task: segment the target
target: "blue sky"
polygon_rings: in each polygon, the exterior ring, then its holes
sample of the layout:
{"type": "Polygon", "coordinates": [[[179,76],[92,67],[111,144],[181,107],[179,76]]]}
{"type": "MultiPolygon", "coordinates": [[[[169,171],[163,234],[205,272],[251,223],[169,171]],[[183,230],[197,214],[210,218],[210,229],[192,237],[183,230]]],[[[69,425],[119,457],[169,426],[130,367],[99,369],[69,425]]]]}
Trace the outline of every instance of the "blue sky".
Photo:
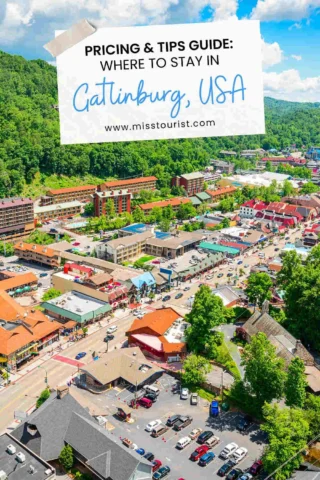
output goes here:
{"type": "Polygon", "coordinates": [[[97,26],[122,26],[171,23],[208,22],[218,20],[258,19],[261,23],[262,47],[264,63],[264,76],[265,94],[277,98],[296,101],[320,101],[320,60],[319,56],[320,34],[320,0],[102,0],[0,0],[0,49],[9,53],[21,55],[28,59],[42,58],[48,61],[54,60],[42,46],[54,37],[54,30],[68,28],[82,18],[86,18],[97,26]]]}

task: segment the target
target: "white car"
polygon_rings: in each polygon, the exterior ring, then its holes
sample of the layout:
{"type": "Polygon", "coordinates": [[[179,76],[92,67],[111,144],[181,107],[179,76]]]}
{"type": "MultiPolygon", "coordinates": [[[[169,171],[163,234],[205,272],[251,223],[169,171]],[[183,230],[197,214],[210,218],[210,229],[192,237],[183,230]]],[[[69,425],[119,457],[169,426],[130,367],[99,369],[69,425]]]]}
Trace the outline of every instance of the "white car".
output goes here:
{"type": "Polygon", "coordinates": [[[152,421],[147,424],[145,428],[145,429],[147,432],[151,432],[151,431],[162,423],[160,419],[159,419],[152,421]]]}
{"type": "Polygon", "coordinates": [[[196,428],[194,429],[190,432],[189,437],[193,440],[197,438],[202,432],[202,429],[200,428],[196,428]]]}
{"type": "Polygon", "coordinates": [[[180,397],[182,400],[187,400],[189,396],[189,390],[186,388],[182,388],[181,392],[180,397]]]}
{"type": "Polygon", "coordinates": [[[229,457],[233,455],[233,453],[240,447],[235,443],[233,442],[229,444],[222,450],[220,454],[220,458],[224,459],[228,459],[229,457]]]}
{"type": "Polygon", "coordinates": [[[117,332],[118,327],[115,325],[112,326],[107,329],[107,333],[110,334],[115,332],[116,330],[117,332]]]}
{"type": "Polygon", "coordinates": [[[213,275],[209,275],[205,278],[208,280],[210,280],[215,276],[213,275]]]}
{"type": "Polygon", "coordinates": [[[240,447],[234,452],[232,456],[232,460],[237,464],[247,455],[248,451],[246,448],[242,447],[240,447]]]}

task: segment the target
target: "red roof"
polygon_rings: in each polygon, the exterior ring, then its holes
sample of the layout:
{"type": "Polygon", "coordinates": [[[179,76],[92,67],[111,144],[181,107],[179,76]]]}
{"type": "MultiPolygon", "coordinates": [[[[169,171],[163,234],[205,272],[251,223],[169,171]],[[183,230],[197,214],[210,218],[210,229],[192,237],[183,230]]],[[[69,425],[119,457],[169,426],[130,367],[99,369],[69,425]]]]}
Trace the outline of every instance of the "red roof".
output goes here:
{"type": "Polygon", "coordinates": [[[69,269],[76,270],[86,273],[92,273],[93,271],[93,269],[89,267],[87,267],[83,265],[79,265],[75,263],[71,263],[73,264],[65,264],[68,265],[69,269]]]}
{"type": "Polygon", "coordinates": [[[245,250],[246,249],[250,247],[247,245],[242,244],[234,242],[222,241],[220,243],[225,246],[236,248],[241,250],[245,250]]]}
{"type": "Polygon", "coordinates": [[[271,161],[288,162],[288,161],[291,162],[297,159],[293,158],[295,157],[290,156],[288,157],[266,157],[262,158],[262,161],[266,161],[264,162],[271,161]]]}
{"type": "Polygon", "coordinates": [[[120,186],[132,185],[132,184],[148,182],[149,181],[157,181],[157,177],[153,176],[148,176],[150,177],[141,177],[132,179],[124,180],[120,180],[105,182],[103,185],[108,188],[108,187],[112,188],[120,186]]]}
{"type": "Polygon", "coordinates": [[[263,210],[267,208],[268,204],[269,203],[266,203],[252,199],[253,200],[249,200],[240,206],[252,208],[255,210],[263,210]]]}
{"type": "Polygon", "coordinates": [[[32,200],[29,198],[11,198],[9,199],[1,199],[0,202],[0,208],[7,208],[21,206],[26,205],[33,204],[33,200],[32,200]]]}
{"type": "Polygon", "coordinates": [[[143,210],[147,210],[151,209],[155,207],[160,207],[162,208],[170,205],[173,206],[178,206],[182,204],[190,203],[192,201],[188,198],[181,197],[177,197],[167,200],[166,200],[155,202],[148,203],[144,204],[140,204],[139,207],[143,210]]]}
{"type": "Polygon", "coordinates": [[[91,191],[95,191],[96,187],[95,185],[87,185],[83,186],[73,187],[69,187],[58,189],[49,189],[47,193],[54,196],[55,195],[57,195],[65,193],[69,193],[86,191],[87,190],[91,192],[91,191]]]}
{"type": "Polygon", "coordinates": [[[214,198],[214,197],[229,193],[234,192],[237,190],[236,187],[232,186],[229,186],[215,190],[206,190],[206,193],[210,195],[210,196],[214,198]]]}

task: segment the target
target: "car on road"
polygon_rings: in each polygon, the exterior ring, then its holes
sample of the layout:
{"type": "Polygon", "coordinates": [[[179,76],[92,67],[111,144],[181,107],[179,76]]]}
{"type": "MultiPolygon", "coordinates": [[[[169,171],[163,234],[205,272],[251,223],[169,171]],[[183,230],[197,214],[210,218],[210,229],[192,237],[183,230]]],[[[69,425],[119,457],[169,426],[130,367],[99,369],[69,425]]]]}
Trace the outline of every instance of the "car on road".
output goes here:
{"type": "Polygon", "coordinates": [[[198,403],[199,397],[198,393],[192,393],[190,397],[190,404],[193,405],[197,405],[198,403]]]}
{"type": "Polygon", "coordinates": [[[175,296],[175,299],[179,299],[183,297],[183,295],[181,292],[179,293],[175,296]]]}
{"type": "Polygon", "coordinates": [[[41,278],[44,277],[48,276],[48,273],[42,272],[44,273],[40,273],[39,277],[41,278]]]}
{"type": "Polygon", "coordinates": [[[243,471],[242,470],[238,468],[233,468],[229,473],[226,478],[226,480],[235,480],[239,479],[239,478],[243,473],[243,471]]]}
{"type": "Polygon", "coordinates": [[[115,332],[116,330],[117,332],[118,327],[115,325],[112,326],[107,329],[107,334],[110,334],[115,332]]]}
{"type": "Polygon", "coordinates": [[[219,278],[223,277],[223,273],[219,273],[217,276],[217,278],[219,278]]]}
{"type": "Polygon", "coordinates": [[[190,287],[186,286],[184,289],[184,291],[189,291],[190,289],[190,287]]]}
{"type": "Polygon", "coordinates": [[[227,275],[227,277],[232,277],[233,275],[233,273],[229,272],[227,275]]]}
{"type": "Polygon", "coordinates": [[[156,419],[158,420],[154,420],[150,422],[146,425],[145,430],[148,432],[150,432],[156,427],[162,423],[160,419],[156,419]]]}
{"type": "Polygon", "coordinates": [[[105,339],[104,337],[104,342],[108,342],[114,339],[115,337],[114,335],[110,334],[108,335],[106,335],[105,339]]]}
{"type": "Polygon", "coordinates": [[[279,251],[280,250],[277,246],[277,248],[275,248],[275,251],[279,251]]]}
{"type": "Polygon", "coordinates": [[[217,473],[218,476],[222,477],[226,476],[229,471],[232,470],[235,465],[235,464],[231,459],[221,466],[217,473]]]}
{"type": "Polygon", "coordinates": [[[77,354],[75,358],[77,360],[79,360],[86,356],[86,352],[81,352],[77,354]]]}
{"type": "Polygon", "coordinates": [[[215,276],[211,274],[207,276],[206,279],[206,280],[210,280],[215,276]]]}
{"type": "Polygon", "coordinates": [[[245,268],[249,268],[251,266],[249,264],[245,264],[244,267],[245,268]]]}
{"type": "Polygon", "coordinates": [[[220,452],[220,458],[225,459],[227,459],[233,455],[233,453],[240,447],[235,443],[233,442],[229,444],[220,452]]]}
{"type": "Polygon", "coordinates": [[[76,246],[80,246],[80,242],[75,242],[71,245],[76,246]]]}
{"type": "Polygon", "coordinates": [[[162,463],[160,460],[156,459],[152,461],[152,472],[155,472],[156,471],[161,467],[162,463]]]}
{"type": "Polygon", "coordinates": [[[200,428],[196,428],[194,429],[190,432],[189,437],[193,440],[197,438],[202,432],[202,429],[200,428]]]}
{"type": "Polygon", "coordinates": [[[187,400],[189,396],[189,390],[186,388],[182,388],[180,395],[180,398],[183,400],[187,400]]]}
{"type": "Polygon", "coordinates": [[[242,447],[240,447],[234,452],[232,456],[232,460],[237,464],[244,459],[247,454],[248,454],[248,450],[246,448],[242,447]]]}
{"type": "Polygon", "coordinates": [[[207,452],[201,457],[200,457],[199,461],[199,465],[202,466],[206,466],[211,462],[214,460],[215,456],[216,455],[212,452],[207,452]]]}
{"type": "Polygon", "coordinates": [[[236,263],[239,265],[243,263],[243,262],[244,261],[240,260],[236,263]]]}
{"type": "Polygon", "coordinates": [[[143,448],[139,448],[135,450],[136,452],[142,456],[145,454],[145,450],[143,448]]]}
{"type": "Polygon", "coordinates": [[[160,467],[153,475],[153,479],[155,480],[159,480],[166,477],[170,472],[171,470],[169,466],[162,466],[164,467],[160,467]]]}
{"type": "Polygon", "coordinates": [[[205,445],[199,446],[201,447],[196,448],[194,452],[192,452],[189,458],[190,460],[194,462],[198,461],[201,457],[202,456],[206,453],[207,453],[209,449],[210,448],[205,445]]]}
{"type": "Polygon", "coordinates": [[[58,233],[58,231],[54,228],[50,228],[50,233],[58,233]]]}
{"type": "Polygon", "coordinates": [[[155,457],[153,453],[152,452],[148,452],[144,454],[144,459],[145,457],[148,461],[152,462],[153,461],[155,457]]]}
{"type": "Polygon", "coordinates": [[[175,431],[180,431],[192,423],[193,419],[191,416],[181,416],[180,414],[180,417],[178,421],[174,424],[173,429],[175,431]]]}
{"type": "Polygon", "coordinates": [[[256,460],[251,466],[248,472],[254,476],[258,475],[261,471],[263,467],[263,464],[261,460],[256,460]]]}
{"type": "Polygon", "coordinates": [[[197,443],[201,445],[203,444],[213,436],[214,436],[214,433],[211,431],[204,431],[204,432],[200,434],[197,440],[197,443]]]}
{"type": "Polygon", "coordinates": [[[165,302],[170,300],[171,298],[171,296],[170,295],[166,295],[165,298],[164,296],[162,300],[165,302]]]}
{"type": "Polygon", "coordinates": [[[237,428],[238,430],[243,432],[247,430],[253,423],[252,417],[248,415],[246,415],[239,420],[237,424],[237,428]]]}

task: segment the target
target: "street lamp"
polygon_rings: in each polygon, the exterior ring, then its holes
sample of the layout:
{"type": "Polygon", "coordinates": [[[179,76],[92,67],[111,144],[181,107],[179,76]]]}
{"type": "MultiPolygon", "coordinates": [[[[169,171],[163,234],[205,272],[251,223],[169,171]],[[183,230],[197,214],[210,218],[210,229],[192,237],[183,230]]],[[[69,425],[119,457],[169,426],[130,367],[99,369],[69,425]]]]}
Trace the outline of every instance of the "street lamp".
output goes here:
{"type": "Polygon", "coordinates": [[[48,385],[48,375],[47,371],[44,367],[40,366],[38,366],[38,368],[46,370],[45,371],[45,384],[48,385]]]}

